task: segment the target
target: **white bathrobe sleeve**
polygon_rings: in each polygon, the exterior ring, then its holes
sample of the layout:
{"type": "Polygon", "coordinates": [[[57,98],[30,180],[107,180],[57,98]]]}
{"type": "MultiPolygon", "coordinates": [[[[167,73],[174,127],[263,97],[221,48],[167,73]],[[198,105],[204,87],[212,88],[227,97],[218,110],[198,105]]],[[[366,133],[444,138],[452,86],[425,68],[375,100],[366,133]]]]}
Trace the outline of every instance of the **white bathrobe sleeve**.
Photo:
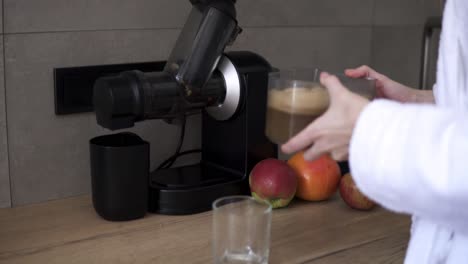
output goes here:
{"type": "Polygon", "coordinates": [[[440,43],[437,76],[437,87],[434,91],[437,105],[420,105],[402,104],[385,100],[378,100],[371,103],[366,107],[359,118],[351,140],[350,151],[350,168],[359,188],[370,197],[385,207],[395,211],[414,215],[462,232],[468,234],[468,0],[449,0],[445,7],[442,36],[440,43]]]}
{"type": "Polygon", "coordinates": [[[350,147],[350,162],[351,172],[359,188],[372,199],[388,209],[434,220],[440,223],[446,223],[449,227],[464,232],[468,231],[468,113],[429,105],[418,105],[402,104],[385,100],[376,100],[368,105],[361,114],[353,134],[350,147]]]}

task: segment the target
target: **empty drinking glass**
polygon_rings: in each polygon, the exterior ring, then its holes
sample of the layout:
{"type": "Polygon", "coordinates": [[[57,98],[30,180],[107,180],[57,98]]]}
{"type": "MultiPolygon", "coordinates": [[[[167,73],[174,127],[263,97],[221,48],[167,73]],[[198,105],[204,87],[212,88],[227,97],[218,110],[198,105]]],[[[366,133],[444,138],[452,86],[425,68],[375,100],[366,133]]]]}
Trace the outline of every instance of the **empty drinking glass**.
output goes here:
{"type": "Polygon", "coordinates": [[[215,264],[264,264],[268,263],[270,240],[271,214],[272,209],[269,204],[257,202],[255,199],[249,196],[230,196],[216,200],[213,204],[213,259],[215,264]]]}

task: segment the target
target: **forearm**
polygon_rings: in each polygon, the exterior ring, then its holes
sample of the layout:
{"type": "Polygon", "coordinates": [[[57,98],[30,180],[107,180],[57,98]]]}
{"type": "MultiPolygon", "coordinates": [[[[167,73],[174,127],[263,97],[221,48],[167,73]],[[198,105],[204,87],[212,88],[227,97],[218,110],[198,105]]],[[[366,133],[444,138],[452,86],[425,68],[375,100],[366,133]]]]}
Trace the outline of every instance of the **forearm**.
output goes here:
{"type": "Polygon", "coordinates": [[[431,104],[434,104],[435,102],[434,94],[432,90],[425,90],[415,89],[394,81],[385,77],[386,79],[380,83],[380,88],[378,85],[377,88],[380,92],[381,97],[387,99],[392,100],[403,103],[431,104]]]}
{"type": "Polygon", "coordinates": [[[412,97],[410,101],[408,102],[418,103],[433,104],[435,103],[435,99],[434,94],[432,90],[418,90],[414,89],[412,97]]]}

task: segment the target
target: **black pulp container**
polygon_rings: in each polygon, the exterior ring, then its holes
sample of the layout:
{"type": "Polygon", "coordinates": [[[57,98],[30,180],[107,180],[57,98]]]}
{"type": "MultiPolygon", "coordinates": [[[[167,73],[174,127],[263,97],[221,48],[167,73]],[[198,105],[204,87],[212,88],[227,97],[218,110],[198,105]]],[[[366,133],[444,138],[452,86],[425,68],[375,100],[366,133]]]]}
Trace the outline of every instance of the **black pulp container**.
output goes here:
{"type": "Polygon", "coordinates": [[[149,143],[143,140],[138,136],[132,133],[120,133],[111,135],[97,137],[90,140],[90,154],[92,185],[92,195],[93,205],[97,213],[106,220],[115,221],[123,221],[137,219],[142,217],[146,214],[148,206],[149,143]]]}

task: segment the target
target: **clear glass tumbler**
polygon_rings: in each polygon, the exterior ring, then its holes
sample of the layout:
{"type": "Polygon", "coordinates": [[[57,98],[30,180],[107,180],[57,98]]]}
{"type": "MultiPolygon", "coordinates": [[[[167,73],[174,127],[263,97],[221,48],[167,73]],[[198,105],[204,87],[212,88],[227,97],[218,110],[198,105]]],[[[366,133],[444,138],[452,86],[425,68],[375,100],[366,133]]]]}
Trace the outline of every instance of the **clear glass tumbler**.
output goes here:
{"type": "MultiPolygon", "coordinates": [[[[295,69],[290,69],[274,71],[269,74],[268,92],[266,118],[266,129],[265,134],[271,141],[277,144],[283,144],[305,128],[317,118],[327,111],[330,101],[328,91],[320,82],[320,73],[323,71],[318,68],[299,68],[295,69]]],[[[371,100],[375,97],[376,92],[374,79],[368,78],[353,79],[342,74],[330,73],[337,76],[341,83],[351,91],[371,100]]]]}
{"type": "Polygon", "coordinates": [[[299,69],[281,70],[273,72],[269,74],[269,84],[266,117],[266,136],[273,142],[279,144],[284,143],[303,129],[327,110],[329,103],[329,96],[327,90],[320,83],[320,70],[315,67],[310,69],[299,69]]]}
{"type": "Polygon", "coordinates": [[[270,241],[271,215],[272,209],[269,204],[257,202],[255,199],[249,196],[230,196],[216,200],[213,204],[213,260],[215,264],[264,264],[268,263],[270,241]]]}

